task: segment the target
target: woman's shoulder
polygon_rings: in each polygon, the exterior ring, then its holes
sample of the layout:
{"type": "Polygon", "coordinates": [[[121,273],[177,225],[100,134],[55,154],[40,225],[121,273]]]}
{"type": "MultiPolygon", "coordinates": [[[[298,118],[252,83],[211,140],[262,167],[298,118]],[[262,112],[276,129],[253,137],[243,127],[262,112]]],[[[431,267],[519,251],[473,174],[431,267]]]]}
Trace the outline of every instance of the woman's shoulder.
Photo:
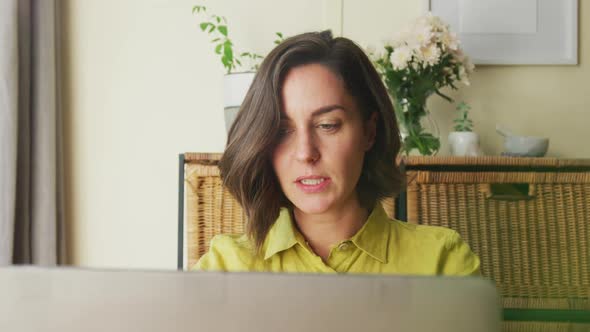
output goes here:
{"type": "Polygon", "coordinates": [[[391,229],[392,231],[391,236],[395,236],[397,245],[394,251],[401,252],[412,252],[418,254],[423,260],[426,256],[425,253],[429,253],[437,262],[437,274],[452,275],[479,275],[479,270],[480,262],[479,258],[471,249],[467,242],[463,240],[458,232],[447,227],[414,224],[395,220],[390,220],[391,229]]]}
{"type": "Polygon", "coordinates": [[[413,241],[441,242],[443,243],[452,241],[460,237],[457,231],[452,229],[440,226],[424,225],[417,224],[391,219],[389,219],[392,231],[403,237],[408,237],[413,241]]]}
{"type": "Polygon", "coordinates": [[[226,248],[230,248],[236,250],[243,250],[252,248],[251,242],[246,234],[218,234],[213,237],[210,243],[210,247],[226,248]]]}
{"type": "Polygon", "coordinates": [[[221,234],[213,237],[210,243],[209,249],[199,260],[192,270],[206,270],[229,271],[247,271],[252,264],[256,256],[254,248],[250,239],[246,234],[221,234]]]}

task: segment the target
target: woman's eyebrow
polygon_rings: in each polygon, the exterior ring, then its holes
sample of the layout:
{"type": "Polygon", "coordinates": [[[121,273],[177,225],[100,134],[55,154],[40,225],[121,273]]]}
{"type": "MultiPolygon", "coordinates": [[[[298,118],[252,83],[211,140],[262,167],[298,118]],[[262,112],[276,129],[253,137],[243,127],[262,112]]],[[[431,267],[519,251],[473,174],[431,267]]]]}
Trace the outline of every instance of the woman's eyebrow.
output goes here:
{"type": "MultiPolygon", "coordinates": [[[[311,116],[314,117],[331,112],[336,110],[340,110],[347,113],[347,109],[343,106],[338,104],[334,104],[332,105],[324,106],[312,112],[311,116]]],[[[291,120],[286,114],[282,113],[280,121],[283,122],[290,122],[291,120]]]]}
{"type": "Polygon", "coordinates": [[[340,110],[345,112],[347,111],[345,107],[344,109],[344,106],[336,104],[332,104],[334,105],[330,105],[324,106],[312,112],[312,117],[315,117],[335,110],[340,110]]]}

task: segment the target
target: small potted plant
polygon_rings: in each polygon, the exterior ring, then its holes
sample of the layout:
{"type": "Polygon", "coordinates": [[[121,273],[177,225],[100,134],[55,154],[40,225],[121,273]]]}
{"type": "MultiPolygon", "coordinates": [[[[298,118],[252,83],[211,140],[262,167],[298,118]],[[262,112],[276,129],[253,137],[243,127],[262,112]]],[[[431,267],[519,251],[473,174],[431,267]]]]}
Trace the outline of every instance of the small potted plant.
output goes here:
{"type": "MultiPolygon", "coordinates": [[[[219,55],[224,68],[226,69],[226,74],[224,77],[224,113],[226,129],[228,131],[236,116],[240,106],[253,80],[260,61],[264,56],[251,52],[245,52],[237,53],[231,40],[228,33],[227,18],[213,14],[208,14],[206,6],[197,5],[193,7],[193,14],[202,15],[204,18],[199,25],[200,29],[212,37],[211,42],[214,46],[215,53],[219,55]],[[239,68],[244,68],[246,60],[249,64],[249,69],[245,71],[235,71],[239,68]]],[[[275,42],[276,45],[283,41],[283,35],[278,32],[276,34],[278,38],[275,42]]]]}
{"type": "Polygon", "coordinates": [[[473,122],[469,117],[469,112],[471,108],[467,103],[461,101],[456,108],[458,115],[454,121],[454,131],[450,133],[448,137],[450,146],[451,155],[458,156],[478,156],[482,154],[479,145],[479,138],[477,134],[473,132],[473,122]]]}

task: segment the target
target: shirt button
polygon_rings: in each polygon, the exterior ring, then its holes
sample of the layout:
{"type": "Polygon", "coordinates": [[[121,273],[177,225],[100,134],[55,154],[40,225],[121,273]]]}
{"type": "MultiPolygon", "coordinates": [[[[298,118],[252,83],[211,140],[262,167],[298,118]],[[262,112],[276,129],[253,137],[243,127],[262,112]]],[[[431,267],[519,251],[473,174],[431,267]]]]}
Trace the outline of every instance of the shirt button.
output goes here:
{"type": "Polygon", "coordinates": [[[348,250],[350,246],[350,242],[348,241],[341,243],[338,247],[339,250],[342,251],[348,250]]]}

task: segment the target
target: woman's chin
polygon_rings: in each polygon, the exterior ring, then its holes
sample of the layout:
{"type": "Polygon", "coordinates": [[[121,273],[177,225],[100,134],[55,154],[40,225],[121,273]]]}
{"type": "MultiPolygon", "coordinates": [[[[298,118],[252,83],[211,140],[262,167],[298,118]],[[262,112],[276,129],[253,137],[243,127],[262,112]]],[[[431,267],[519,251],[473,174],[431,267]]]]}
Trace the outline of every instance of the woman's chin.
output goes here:
{"type": "Polygon", "coordinates": [[[309,200],[299,201],[293,202],[296,209],[303,213],[313,215],[321,214],[325,213],[329,211],[333,208],[333,202],[320,199],[315,199],[313,200],[309,200]]]}

